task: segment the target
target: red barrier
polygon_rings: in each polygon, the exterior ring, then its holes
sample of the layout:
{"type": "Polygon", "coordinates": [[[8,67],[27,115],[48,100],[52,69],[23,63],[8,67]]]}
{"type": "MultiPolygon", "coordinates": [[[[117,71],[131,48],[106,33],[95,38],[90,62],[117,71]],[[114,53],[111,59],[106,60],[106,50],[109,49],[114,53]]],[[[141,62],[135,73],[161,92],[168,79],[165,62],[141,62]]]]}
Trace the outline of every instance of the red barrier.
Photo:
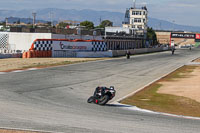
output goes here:
{"type": "Polygon", "coordinates": [[[27,52],[25,52],[22,54],[22,58],[27,58],[27,52]]]}

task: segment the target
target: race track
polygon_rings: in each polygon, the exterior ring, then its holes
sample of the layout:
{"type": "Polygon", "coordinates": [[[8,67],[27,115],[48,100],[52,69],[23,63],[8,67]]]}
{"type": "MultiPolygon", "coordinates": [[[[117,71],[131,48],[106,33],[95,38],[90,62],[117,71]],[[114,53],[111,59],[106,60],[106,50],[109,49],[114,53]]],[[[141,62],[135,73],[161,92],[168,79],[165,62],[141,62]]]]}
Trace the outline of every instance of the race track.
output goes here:
{"type": "Polygon", "coordinates": [[[117,58],[110,60],[83,63],[66,66],[43,69],[13,73],[0,74],[0,127],[5,128],[12,128],[45,131],[71,133],[200,133],[200,120],[187,119],[142,112],[129,110],[124,106],[109,105],[105,106],[100,106],[93,104],[89,104],[86,102],[88,97],[92,95],[96,86],[115,86],[117,93],[114,101],[142,87],[156,79],[163,76],[181,66],[200,56],[200,49],[193,49],[192,51],[188,50],[176,50],[175,55],[171,55],[171,52],[165,52],[142,55],[132,56],[130,60],[126,60],[125,58],[117,58]]]}

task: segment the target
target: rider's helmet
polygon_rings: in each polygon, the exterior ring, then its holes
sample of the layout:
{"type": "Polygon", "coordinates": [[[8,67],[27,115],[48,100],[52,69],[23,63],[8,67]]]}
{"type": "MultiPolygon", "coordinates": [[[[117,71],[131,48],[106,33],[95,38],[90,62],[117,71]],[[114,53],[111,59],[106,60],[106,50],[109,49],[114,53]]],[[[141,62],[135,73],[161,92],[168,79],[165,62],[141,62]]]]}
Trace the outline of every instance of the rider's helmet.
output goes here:
{"type": "Polygon", "coordinates": [[[114,90],[114,86],[110,86],[110,89],[114,90]]]}
{"type": "Polygon", "coordinates": [[[101,87],[99,85],[96,89],[98,93],[101,92],[101,87]]]}

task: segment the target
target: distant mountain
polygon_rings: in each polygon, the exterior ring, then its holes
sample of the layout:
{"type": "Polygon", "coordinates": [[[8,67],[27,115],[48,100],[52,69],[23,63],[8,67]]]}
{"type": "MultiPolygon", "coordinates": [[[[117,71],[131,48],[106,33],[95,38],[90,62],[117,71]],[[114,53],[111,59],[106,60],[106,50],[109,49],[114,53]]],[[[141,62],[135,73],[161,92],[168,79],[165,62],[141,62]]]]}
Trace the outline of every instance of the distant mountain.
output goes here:
{"type": "MultiPolygon", "coordinates": [[[[95,25],[99,25],[100,21],[101,20],[105,20],[107,19],[113,21],[115,26],[120,26],[124,17],[124,15],[123,13],[113,12],[103,11],[85,10],[77,10],[69,9],[71,10],[64,9],[49,8],[45,9],[41,9],[34,11],[35,12],[37,13],[36,19],[38,19],[47,21],[51,21],[51,19],[58,21],[66,20],[83,21],[88,20],[94,22],[95,25]]],[[[12,11],[10,10],[0,10],[0,20],[5,20],[6,17],[13,17],[28,18],[28,17],[32,18],[32,13],[33,11],[29,10],[12,11]]]]}
{"type": "Polygon", "coordinates": [[[177,31],[178,30],[187,31],[200,32],[200,25],[199,27],[197,26],[188,26],[175,24],[167,21],[157,19],[153,18],[149,18],[148,26],[158,30],[173,30],[177,31]]]}
{"type": "MultiPolygon", "coordinates": [[[[8,22],[11,23],[15,23],[19,21],[23,23],[29,24],[28,23],[32,24],[33,23],[33,19],[31,18],[26,18],[12,17],[8,17],[8,22]]],[[[43,20],[36,20],[37,24],[39,22],[43,23],[47,23],[47,21],[43,20]]]]}
{"type": "MultiPolygon", "coordinates": [[[[97,11],[85,9],[85,10],[64,9],[48,8],[46,9],[39,9],[34,11],[30,10],[21,10],[17,11],[11,10],[0,10],[0,20],[5,21],[6,16],[7,17],[13,17],[12,21],[18,21],[15,19],[21,18],[20,21],[23,22],[28,22],[32,21],[32,12],[36,12],[37,14],[36,19],[40,21],[40,22],[51,21],[52,19],[56,21],[69,20],[79,21],[83,21],[88,20],[94,22],[95,25],[99,25],[100,21],[108,19],[114,23],[114,26],[121,26],[124,19],[124,17],[125,13],[116,12],[102,11],[97,11]]],[[[158,30],[182,30],[187,31],[200,32],[200,27],[194,26],[189,26],[174,24],[170,22],[153,18],[148,18],[148,26],[158,30]]]]}

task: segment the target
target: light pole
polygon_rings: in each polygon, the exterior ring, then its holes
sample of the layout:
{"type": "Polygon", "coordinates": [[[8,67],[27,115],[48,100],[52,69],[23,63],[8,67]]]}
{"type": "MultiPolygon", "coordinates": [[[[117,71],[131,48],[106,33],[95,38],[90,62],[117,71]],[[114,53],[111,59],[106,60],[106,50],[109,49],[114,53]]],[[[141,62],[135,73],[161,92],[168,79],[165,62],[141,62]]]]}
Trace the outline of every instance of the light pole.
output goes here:
{"type": "Polygon", "coordinates": [[[171,21],[173,22],[173,32],[175,29],[175,20],[171,21]]]}
{"type": "Polygon", "coordinates": [[[134,6],[133,4],[133,8],[136,8],[136,0],[133,0],[134,6]]]}
{"type": "Polygon", "coordinates": [[[35,28],[36,18],[36,13],[32,13],[33,19],[33,28],[35,28]]]}

